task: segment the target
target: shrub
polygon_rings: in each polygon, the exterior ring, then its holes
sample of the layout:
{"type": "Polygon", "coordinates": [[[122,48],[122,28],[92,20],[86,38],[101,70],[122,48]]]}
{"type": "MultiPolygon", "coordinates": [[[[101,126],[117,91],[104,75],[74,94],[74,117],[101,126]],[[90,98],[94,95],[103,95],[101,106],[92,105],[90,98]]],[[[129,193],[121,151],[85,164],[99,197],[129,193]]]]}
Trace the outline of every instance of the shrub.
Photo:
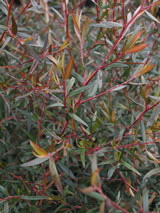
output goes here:
{"type": "Polygon", "coordinates": [[[160,184],[158,180],[160,171],[159,166],[159,114],[160,99],[159,94],[159,26],[159,1],[154,2],[138,1],[94,1],[94,10],[90,13],[82,7],[86,1],[43,1],[34,1],[22,2],[19,7],[12,2],[1,0],[0,25],[1,38],[0,63],[0,126],[1,177],[0,186],[0,211],[5,212],[88,212],[160,212],[160,184]]]}

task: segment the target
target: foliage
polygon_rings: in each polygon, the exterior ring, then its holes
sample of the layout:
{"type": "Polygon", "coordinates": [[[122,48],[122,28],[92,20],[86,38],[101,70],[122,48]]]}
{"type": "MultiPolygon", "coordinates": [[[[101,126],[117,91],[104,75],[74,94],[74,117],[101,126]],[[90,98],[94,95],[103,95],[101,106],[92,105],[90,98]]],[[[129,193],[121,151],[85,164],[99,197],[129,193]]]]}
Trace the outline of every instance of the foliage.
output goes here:
{"type": "Polygon", "coordinates": [[[95,1],[94,12],[89,13],[83,7],[84,1],[43,1],[22,1],[19,7],[11,1],[0,0],[0,46],[0,150],[1,154],[0,167],[0,212],[12,212],[77,212],[81,213],[104,212],[160,212],[160,184],[158,180],[160,172],[160,160],[159,156],[160,148],[160,126],[159,117],[160,95],[159,84],[160,58],[159,9],[160,1],[102,1],[95,1]]]}

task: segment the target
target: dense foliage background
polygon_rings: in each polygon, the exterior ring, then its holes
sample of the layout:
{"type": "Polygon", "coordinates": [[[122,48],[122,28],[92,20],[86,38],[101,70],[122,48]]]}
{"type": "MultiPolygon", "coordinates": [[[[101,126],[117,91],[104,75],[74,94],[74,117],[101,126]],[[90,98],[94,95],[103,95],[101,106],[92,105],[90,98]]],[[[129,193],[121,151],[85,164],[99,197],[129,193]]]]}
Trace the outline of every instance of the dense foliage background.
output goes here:
{"type": "Polygon", "coordinates": [[[160,106],[159,74],[160,70],[160,34],[159,9],[160,1],[95,0],[91,7],[90,2],[85,0],[55,1],[36,0],[26,1],[15,1],[0,0],[0,157],[0,212],[8,213],[37,212],[73,212],[77,213],[114,212],[160,212],[160,155],[160,122],[159,118],[160,106]]]}

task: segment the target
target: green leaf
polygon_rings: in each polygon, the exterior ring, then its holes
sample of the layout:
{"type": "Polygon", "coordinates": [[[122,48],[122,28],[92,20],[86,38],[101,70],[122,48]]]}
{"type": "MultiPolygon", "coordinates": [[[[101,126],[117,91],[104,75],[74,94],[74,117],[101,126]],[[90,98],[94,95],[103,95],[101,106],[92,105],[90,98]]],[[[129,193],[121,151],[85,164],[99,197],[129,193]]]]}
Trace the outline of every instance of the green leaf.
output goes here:
{"type": "Polygon", "coordinates": [[[150,178],[152,176],[160,173],[160,168],[156,168],[154,169],[153,169],[146,174],[143,178],[144,183],[145,181],[145,179],[150,178]]]}
{"type": "Polygon", "coordinates": [[[6,37],[6,38],[3,44],[0,49],[3,50],[8,44],[11,40],[11,37],[6,37]]]}
{"type": "Polygon", "coordinates": [[[85,148],[81,148],[80,152],[81,150],[80,158],[81,156],[81,161],[84,169],[85,167],[85,148]]]}
{"type": "Polygon", "coordinates": [[[90,24],[90,28],[91,26],[94,27],[98,27],[109,28],[118,27],[122,27],[122,24],[118,23],[119,22],[106,21],[102,23],[100,23],[90,24]]]}
{"type": "Polygon", "coordinates": [[[23,128],[21,128],[24,133],[28,136],[30,140],[35,141],[35,134],[34,136],[29,132],[25,129],[23,128]]]}
{"type": "Polygon", "coordinates": [[[100,194],[96,192],[90,192],[88,193],[84,193],[87,195],[98,200],[103,201],[104,199],[101,194],[100,194]]]}
{"type": "Polygon", "coordinates": [[[143,213],[148,213],[149,211],[149,191],[146,186],[143,190],[143,197],[142,195],[143,199],[143,213]]]}
{"type": "Polygon", "coordinates": [[[32,57],[38,62],[41,63],[40,59],[39,58],[39,57],[31,47],[27,44],[23,44],[23,46],[27,53],[32,57]]]}
{"type": "Polygon", "coordinates": [[[145,11],[145,12],[151,20],[156,22],[160,24],[160,21],[156,18],[150,13],[146,10],[145,11]]]}
{"type": "Polygon", "coordinates": [[[58,164],[64,173],[66,174],[73,179],[75,179],[75,177],[72,171],[67,167],[60,162],[58,162],[58,164]]]}
{"type": "Polygon", "coordinates": [[[146,141],[146,135],[144,123],[144,119],[143,121],[142,119],[140,124],[142,137],[144,144],[146,141]]]}
{"type": "Polygon", "coordinates": [[[6,190],[1,184],[0,187],[0,192],[2,192],[5,196],[6,194],[6,190]]]}
{"type": "Polygon", "coordinates": [[[68,95],[73,86],[75,82],[75,78],[73,76],[72,78],[65,82],[67,82],[67,93],[68,95]]]}
{"type": "Polygon", "coordinates": [[[29,119],[35,122],[36,121],[38,120],[36,119],[35,118],[35,117],[32,112],[30,113],[28,112],[17,108],[17,112],[18,111],[29,119]]]}
{"type": "Polygon", "coordinates": [[[5,202],[4,205],[4,213],[9,213],[9,207],[8,202],[5,202]]]}
{"type": "Polygon", "coordinates": [[[73,76],[81,83],[83,83],[83,79],[79,73],[78,75],[78,73],[73,71],[72,73],[72,77],[73,76]]]}
{"type": "Polygon", "coordinates": [[[125,161],[120,160],[122,161],[120,162],[122,166],[123,165],[124,166],[135,173],[141,176],[141,174],[131,165],[125,161]]]}
{"type": "Polygon", "coordinates": [[[28,196],[22,195],[21,194],[20,199],[27,200],[48,200],[48,198],[43,196],[28,196]]]}
{"type": "Polygon", "coordinates": [[[121,85],[123,86],[118,86],[118,87],[112,90],[112,92],[121,90],[122,89],[128,86],[124,85],[121,85]]]}
{"type": "Polygon", "coordinates": [[[80,117],[73,113],[69,113],[69,116],[73,118],[78,122],[86,126],[87,127],[88,127],[87,123],[83,121],[80,117]]]}
{"type": "Polygon", "coordinates": [[[156,119],[160,112],[160,104],[158,104],[158,105],[154,110],[152,113],[151,117],[148,119],[147,123],[147,127],[152,126],[153,123],[156,119]]]}
{"type": "Polygon", "coordinates": [[[102,165],[113,164],[117,162],[118,161],[112,159],[110,160],[104,161],[98,164],[98,165],[102,165]]]}
{"type": "Polygon", "coordinates": [[[48,160],[49,158],[49,156],[42,158],[37,158],[33,160],[23,164],[21,164],[21,167],[28,167],[38,165],[48,160]]]}
{"type": "Polygon", "coordinates": [[[113,174],[115,171],[116,167],[114,166],[115,167],[110,167],[108,171],[107,178],[110,179],[113,175],[113,174]]]}
{"type": "Polygon", "coordinates": [[[111,64],[107,66],[107,71],[108,69],[117,68],[126,68],[130,67],[126,64],[120,63],[115,63],[111,64]]]}
{"type": "Polygon", "coordinates": [[[57,188],[61,195],[63,195],[63,189],[61,181],[56,167],[55,162],[53,158],[50,158],[49,163],[49,168],[54,181],[57,188]]]}
{"type": "Polygon", "coordinates": [[[64,104],[63,104],[59,102],[57,103],[52,104],[45,108],[47,109],[47,108],[60,107],[64,107],[64,104]]]}
{"type": "Polygon", "coordinates": [[[87,90],[90,88],[90,85],[86,86],[84,86],[74,90],[67,96],[69,97],[74,96],[86,91],[87,90]]]}

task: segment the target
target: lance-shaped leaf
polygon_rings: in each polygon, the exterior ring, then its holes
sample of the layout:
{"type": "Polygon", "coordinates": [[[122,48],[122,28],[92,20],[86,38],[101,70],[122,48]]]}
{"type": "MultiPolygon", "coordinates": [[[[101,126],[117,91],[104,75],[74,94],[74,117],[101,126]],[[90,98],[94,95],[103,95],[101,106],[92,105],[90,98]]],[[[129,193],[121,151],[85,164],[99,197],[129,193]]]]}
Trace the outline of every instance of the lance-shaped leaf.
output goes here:
{"type": "Polygon", "coordinates": [[[22,195],[21,194],[20,199],[27,200],[36,200],[34,201],[43,200],[48,200],[48,197],[40,196],[28,196],[22,195]]]}
{"type": "Polygon", "coordinates": [[[87,127],[88,127],[88,124],[80,118],[80,117],[73,113],[69,113],[69,116],[73,118],[75,118],[73,119],[77,121],[77,122],[81,123],[87,127]]]}
{"type": "Polygon", "coordinates": [[[143,182],[146,182],[144,181],[154,175],[160,174],[160,168],[155,168],[153,169],[146,174],[145,174],[143,178],[143,182]]]}
{"type": "Polygon", "coordinates": [[[34,151],[33,153],[36,157],[40,158],[44,158],[44,157],[48,156],[48,152],[43,149],[38,145],[34,143],[31,141],[30,142],[30,143],[34,151]]]}
{"type": "Polygon", "coordinates": [[[102,195],[97,192],[89,192],[91,193],[86,193],[87,195],[98,200],[103,201],[104,201],[104,199],[102,195]]]}
{"type": "Polygon", "coordinates": [[[48,160],[49,158],[49,156],[42,158],[37,158],[33,160],[23,164],[21,164],[21,167],[28,167],[38,165],[48,160]]]}
{"type": "Polygon", "coordinates": [[[122,165],[135,173],[141,176],[141,174],[131,165],[125,161],[122,161],[121,159],[121,165],[122,165]]]}
{"type": "Polygon", "coordinates": [[[79,188],[78,190],[83,193],[85,194],[95,191],[95,188],[92,186],[84,188],[79,188]]]}
{"type": "Polygon", "coordinates": [[[122,24],[121,24],[117,22],[108,21],[100,23],[96,24],[98,23],[94,24],[92,24],[89,26],[98,27],[109,28],[118,27],[122,27],[122,24]]]}
{"type": "Polygon", "coordinates": [[[69,40],[67,38],[61,46],[59,50],[60,51],[66,48],[69,44],[69,40]]]}
{"type": "Polygon", "coordinates": [[[149,43],[145,43],[147,44],[143,44],[137,45],[125,51],[125,54],[134,53],[138,52],[144,49],[149,46],[149,43]]]}
{"type": "Polygon", "coordinates": [[[17,33],[17,25],[13,15],[12,16],[12,32],[15,36],[17,33]]]}
{"type": "Polygon", "coordinates": [[[155,164],[160,164],[160,160],[157,159],[152,153],[147,150],[146,151],[147,155],[153,160],[155,164]]]}
{"type": "Polygon", "coordinates": [[[147,11],[145,11],[145,12],[151,20],[152,20],[160,24],[160,21],[156,18],[150,13],[147,11]]]}
{"type": "Polygon", "coordinates": [[[103,201],[100,206],[100,213],[105,213],[105,201],[103,201]]]}
{"type": "Polygon", "coordinates": [[[57,59],[50,55],[46,56],[49,57],[47,58],[53,62],[51,63],[54,63],[62,73],[62,68],[59,61],[57,59]]]}
{"type": "Polygon", "coordinates": [[[135,73],[135,77],[138,77],[146,73],[151,70],[151,69],[155,67],[155,64],[149,65],[149,61],[141,70],[135,73]]]}
{"type": "Polygon", "coordinates": [[[59,175],[57,169],[53,158],[50,158],[49,163],[49,168],[54,181],[57,188],[61,195],[62,194],[63,196],[63,189],[59,175]]]}
{"type": "Polygon", "coordinates": [[[28,47],[30,46],[24,43],[23,45],[22,45],[28,54],[34,58],[37,62],[41,63],[41,62],[38,56],[35,52],[31,47],[28,47]]]}
{"type": "Polygon", "coordinates": [[[66,67],[65,73],[64,76],[64,80],[66,80],[70,77],[72,69],[73,61],[74,60],[72,56],[71,57],[66,67]]]}
{"type": "Polygon", "coordinates": [[[128,49],[132,48],[140,37],[142,35],[143,31],[137,32],[137,28],[135,32],[132,32],[134,33],[130,36],[129,36],[128,40],[123,50],[124,52],[128,49]]]}
{"type": "Polygon", "coordinates": [[[74,29],[76,34],[78,38],[79,40],[80,38],[80,26],[81,12],[79,16],[78,12],[77,11],[76,18],[72,13],[72,18],[74,25],[74,29]]]}
{"type": "Polygon", "coordinates": [[[92,187],[83,188],[79,188],[78,190],[83,193],[91,197],[101,201],[104,201],[104,199],[102,195],[96,192],[95,191],[94,187],[90,186],[92,187]]]}
{"type": "Polygon", "coordinates": [[[91,179],[91,183],[92,185],[96,185],[100,182],[99,179],[100,181],[99,176],[100,168],[97,168],[92,174],[91,179]],[[98,180],[98,181],[97,182],[97,180],[98,180]]]}
{"type": "Polygon", "coordinates": [[[90,85],[86,86],[84,86],[74,90],[70,92],[71,93],[67,96],[70,97],[76,95],[78,95],[83,92],[84,92],[90,88],[90,85]]]}
{"type": "MultiPolygon", "coordinates": [[[[152,126],[153,123],[157,118],[160,112],[160,104],[158,104],[158,105],[153,112],[150,118],[148,119],[147,123],[147,127],[150,126],[152,126]]],[[[154,95],[153,98],[154,100],[154,95]]],[[[150,97],[152,97],[151,95],[150,97]]],[[[159,97],[158,96],[158,98],[159,98],[159,97]]]]}
{"type": "Polygon", "coordinates": [[[97,187],[100,183],[100,178],[99,173],[100,169],[98,168],[97,161],[97,154],[95,153],[90,157],[91,165],[92,174],[91,179],[91,184],[93,185],[97,185],[97,187]]]}
{"type": "Polygon", "coordinates": [[[85,16],[84,18],[85,20],[83,27],[82,34],[82,41],[84,42],[85,41],[88,28],[90,21],[88,18],[88,17],[85,16]]]}

